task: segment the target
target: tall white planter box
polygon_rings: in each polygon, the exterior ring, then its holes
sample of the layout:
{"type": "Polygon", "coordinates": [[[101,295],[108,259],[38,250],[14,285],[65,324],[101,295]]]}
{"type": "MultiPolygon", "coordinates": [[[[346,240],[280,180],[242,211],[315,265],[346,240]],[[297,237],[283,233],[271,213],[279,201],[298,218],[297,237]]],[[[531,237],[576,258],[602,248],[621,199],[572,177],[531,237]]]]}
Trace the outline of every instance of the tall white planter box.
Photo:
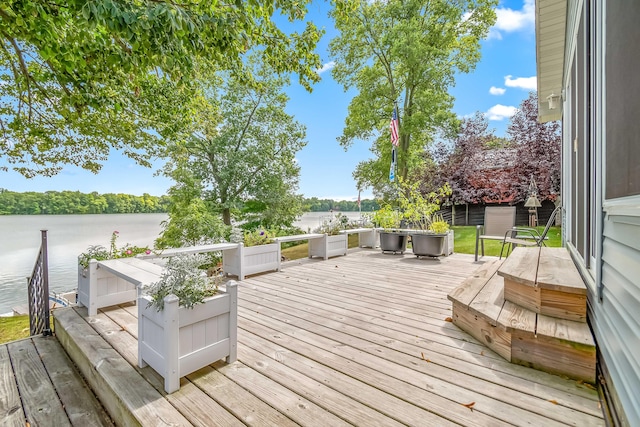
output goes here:
{"type": "Polygon", "coordinates": [[[449,230],[445,239],[444,250],[444,256],[448,256],[454,253],[454,232],[453,230],[449,230]]]}
{"type": "Polygon", "coordinates": [[[324,238],[316,239],[309,239],[308,249],[309,247],[309,258],[314,256],[321,257],[326,260],[331,257],[345,255],[347,254],[348,244],[348,234],[331,235],[331,236],[325,234],[324,238]]]}
{"type": "Polygon", "coordinates": [[[237,276],[239,280],[244,280],[245,276],[274,270],[280,271],[281,255],[280,242],[270,244],[246,247],[240,243],[237,248],[223,251],[223,271],[227,274],[237,276]]]}
{"type": "Polygon", "coordinates": [[[141,368],[149,365],[165,379],[165,392],[171,393],[180,389],[180,378],[219,360],[225,358],[227,363],[232,363],[237,360],[237,282],[231,281],[226,284],[226,291],[205,299],[204,304],[198,304],[190,309],[178,306],[178,298],[172,294],[164,298],[165,309],[159,312],[155,307],[149,305],[151,298],[147,296],[140,296],[138,300],[138,364],[141,368]]]}
{"type": "Polygon", "coordinates": [[[365,231],[359,231],[358,233],[359,243],[359,247],[363,248],[366,247],[371,248],[375,248],[379,247],[380,243],[380,238],[378,232],[374,227],[365,231]]]}
{"type": "Polygon", "coordinates": [[[97,260],[91,260],[86,270],[78,263],[78,286],[77,291],[78,299],[78,303],[86,307],[90,316],[96,315],[99,308],[120,304],[131,301],[135,302],[137,298],[137,289],[134,284],[124,279],[113,274],[109,270],[98,268],[97,260]]]}

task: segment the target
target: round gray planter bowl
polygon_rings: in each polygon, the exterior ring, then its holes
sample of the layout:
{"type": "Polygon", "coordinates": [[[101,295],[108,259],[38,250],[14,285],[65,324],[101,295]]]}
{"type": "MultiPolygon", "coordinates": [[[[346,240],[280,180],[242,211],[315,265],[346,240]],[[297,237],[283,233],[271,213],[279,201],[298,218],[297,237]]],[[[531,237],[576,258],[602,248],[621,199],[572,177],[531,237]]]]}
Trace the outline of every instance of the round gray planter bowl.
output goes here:
{"type": "Polygon", "coordinates": [[[444,250],[446,234],[420,233],[412,233],[411,236],[413,253],[417,256],[424,256],[437,257],[444,254],[444,250]]]}
{"type": "Polygon", "coordinates": [[[408,239],[408,234],[405,232],[393,232],[383,231],[379,233],[380,237],[380,247],[383,253],[387,252],[398,253],[403,254],[406,250],[407,243],[408,239]]]}

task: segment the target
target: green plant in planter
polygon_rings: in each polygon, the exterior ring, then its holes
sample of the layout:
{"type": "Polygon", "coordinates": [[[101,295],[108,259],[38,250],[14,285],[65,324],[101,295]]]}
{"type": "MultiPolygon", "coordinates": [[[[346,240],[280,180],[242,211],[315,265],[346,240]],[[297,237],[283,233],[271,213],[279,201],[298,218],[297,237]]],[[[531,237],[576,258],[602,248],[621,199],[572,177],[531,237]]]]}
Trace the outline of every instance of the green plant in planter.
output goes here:
{"type": "Polygon", "coordinates": [[[243,238],[244,244],[246,247],[262,245],[273,243],[272,239],[276,234],[262,228],[251,231],[245,231],[243,238]]]}
{"type": "Polygon", "coordinates": [[[373,221],[379,226],[385,230],[388,230],[400,227],[401,217],[400,213],[392,208],[390,204],[385,204],[378,210],[374,213],[373,217],[373,221]]]}
{"type": "Polygon", "coordinates": [[[170,258],[167,262],[165,269],[159,281],[153,283],[148,290],[148,294],[152,299],[149,306],[153,306],[159,311],[164,310],[164,298],[171,294],[175,295],[179,301],[179,305],[188,308],[193,308],[194,305],[203,303],[205,298],[215,295],[218,291],[219,283],[221,279],[219,275],[210,275],[206,273],[205,268],[209,261],[208,257],[201,255],[184,255],[170,258]]]}
{"type": "Polygon", "coordinates": [[[147,247],[140,247],[128,244],[120,248],[117,247],[116,242],[119,235],[119,231],[114,231],[111,236],[110,243],[110,249],[108,250],[104,247],[100,245],[95,245],[89,246],[87,250],[78,256],[78,263],[85,269],[87,268],[91,259],[94,259],[99,261],[103,260],[121,258],[132,257],[142,253],[150,254],[152,250],[147,247]]]}
{"type": "Polygon", "coordinates": [[[312,231],[316,233],[331,235],[338,235],[342,230],[346,229],[349,223],[349,218],[345,215],[339,212],[334,218],[328,221],[324,221],[322,225],[312,231]]]}
{"type": "Polygon", "coordinates": [[[443,219],[442,215],[432,215],[430,225],[429,223],[428,229],[433,232],[437,234],[445,234],[450,230],[450,226],[448,222],[443,219]]]}
{"type": "Polygon", "coordinates": [[[446,197],[451,194],[451,188],[447,183],[436,191],[424,194],[419,189],[419,183],[415,183],[411,184],[400,180],[400,193],[398,201],[399,205],[403,212],[403,217],[411,224],[411,228],[427,231],[437,232],[443,228],[446,223],[440,214],[440,216],[433,216],[440,208],[441,201],[446,197]]]}

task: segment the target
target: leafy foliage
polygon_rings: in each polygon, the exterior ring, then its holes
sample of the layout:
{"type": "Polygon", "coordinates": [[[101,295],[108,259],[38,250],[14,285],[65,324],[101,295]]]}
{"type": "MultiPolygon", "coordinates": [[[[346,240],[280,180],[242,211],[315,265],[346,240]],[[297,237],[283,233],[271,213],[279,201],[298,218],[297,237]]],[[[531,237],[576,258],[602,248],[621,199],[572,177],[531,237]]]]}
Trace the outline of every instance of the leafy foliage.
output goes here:
{"type": "Polygon", "coordinates": [[[117,247],[116,242],[119,235],[119,231],[114,231],[111,236],[109,250],[100,245],[95,245],[89,246],[87,250],[78,256],[78,263],[84,268],[88,267],[90,260],[94,259],[98,261],[102,260],[132,257],[143,253],[150,254],[152,250],[148,247],[139,247],[128,243],[120,248],[117,247]]]}
{"type": "Polygon", "coordinates": [[[82,193],[78,191],[48,191],[43,193],[33,192],[18,193],[6,190],[0,188],[0,215],[58,214],[99,214],[122,213],[155,213],[166,212],[169,200],[167,196],[158,197],[147,194],[140,196],[110,193],[100,194],[96,192],[88,193],[82,193]]]}
{"type": "Polygon", "coordinates": [[[398,102],[400,120],[400,138],[398,152],[398,175],[407,181],[410,170],[418,170],[423,161],[422,154],[438,130],[446,130],[455,124],[456,120],[451,110],[453,99],[448,92],[456,73],[471,71],[479,59],[479,43],[496,19],[493,7],[497,2],[493,0],[470,0],[458,1],[440,0],[425,2],[421,0],[391,0],[371,2],[360,1],[355,12],[345,16],[333,14],[340,35],[331,41],[330,49],[337,62],[332,75],[345,89],[356,88],[359,93],[352,99],[342,136],[337,139],[345,149],[360,140],[374,140],[371,150],[376,158],[359,163],[354,173],[359,188],[372,187],[378,196],[383,196],[387,190],[391,148],[388,128],[394,103],[398,102]]]}
{"type": "MultiPolygon", "coordinates": [[[[433,230],[433,223],[443,218],[434,218],[433,214],[438,211],[443,200],[451,194],[451,188],[446,183],[436,191],[431,192],[424,194],[419,190],[419,183],[410,183],[400,180],[400,189],[398,203],[402,213],[402,217],[409,222],[411,228],[416,228],[422,230],[433,230]]],[[[438,224],[434,228],[442,228],[442,225],[438,224]]]]}
{"type": "MultiPolygon", "coordinates": [[[[281,15],[293,22],[304,18],[309,0],[276,2],[265,1],[241,2],[186,0],[181,2],[96,0],[69,0],[62,2],[45,2],[34,0],[6,0],[0,6],[0,156],[25,176],[54,175],[66,162],[97,172],[113,148],[118,149],[145,166],[156,155],[165,139],[190,123],[192,106],[198,99],[199,87],[192,84],[194,75],[203,70],[224,69],[243,74],[245,54],[251,50],[258,52],[262,61],[279,73],[297,72],[301,84],[307,89],[320,78],[315,71],[322,64],[314,49],[322,33],[310,20],[301,31],[286,33],[277,27],[273,18],[281,15]]],[[[335,14],[342,15],[350,10],[350,0],[335,0],[335,14]]]]}
{"type": "MultiPolygon", "coordinates": [[[[211,224],[219,216],[228,229],[233,219],[243,223],[243,228],[248,229],[290,226],[302,212],[302,197],[295,194],[298,185],[299,167],[295,161],[295,154],[306,145],[304,128],[284,111],[288,98],[281,92],[287,78],[276,76],[272,69],[266,69],[255,63],[256,58],[249,58],[247,65],[253,67],[257,85],[248,86],[236,76],[228,73],[220,73],[215,81],[203,82],[207,95],[204,107],[194,114],[193,126],[186,142],[172,145],[169,154],[171,158],[164,171],[177,183],[170,189],[170,198],[176,205],[176,209],[171,208],[165,233],[191,233],[190,240],[200,235],[207,238],[223,238],[229,231],[219,233],[223,228],[218,225],[209,230],[203,229],[197,222],[185,223],[191,210],[211,224]]],[[[173,244],[177,238],[171,237],[173,244]]]]}
{"type": "Polygon", "coordinates": [[[267,230],[261,229],[256,229],[256,230],[244,232],[244,236],[243,241],[244,241],[244,245],[248,247],[253,246],[263,245],[273,243],[272,238],[275,237],[275,234],[267,230]]]}
{"type": "Polygon", "coordinates": [[[522,103],[518,111],[511,119],[507,132],[509,136],[508,143],[502,142],[495,148],[497,139],[488,126],[488,120],[483,114],[477,113],[471,118],[463,119],[456,137],[451,147],[440,144],[435,151],[436,166],[425,174],[424,179],[436,186],[446,182],[450,183],[452,190],[451,200],[455,203],[509,203],[513,204],[526,200],[530,178],[534,177],[538,186],[538,194],[541,200],[555,200],[560,190],[560,145],[561,139],[559,122],[537,123],[538,103],[536,92],[532,92],[522,103]]]}
{"type": "Polygon", "coordinates": [[[207,265],[209,259],[200,255],[187,255],[181,256],[171,257],[166,264],[165,269],[159,281],[153,283],[149,288],[148,293],[151,298],[150,306],[155,306],[158,312],[164,310],[164,298],[169,295],[175,295],[179,301],[179,305],[188,308],[193,308],[194,305],[203,303],[205,298],[215,295],[218,291],[218,287],[220,279],[218,275],[208,276],[201,267],[207,265]]]}

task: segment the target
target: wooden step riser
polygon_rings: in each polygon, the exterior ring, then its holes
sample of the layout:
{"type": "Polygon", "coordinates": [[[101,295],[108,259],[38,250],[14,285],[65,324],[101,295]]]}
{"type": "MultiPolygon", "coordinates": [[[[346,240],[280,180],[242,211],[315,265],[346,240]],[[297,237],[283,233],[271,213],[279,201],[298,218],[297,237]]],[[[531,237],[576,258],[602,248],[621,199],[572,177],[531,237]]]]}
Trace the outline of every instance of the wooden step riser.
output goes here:
{"type": "Polygon", "coordinates": [[[504,299],[534,312],[557,318],[585,323],[587,315],[586,312],[587,302],[586,295],[571,293],[536,287],[532,287],[504,277],[504,299]]]}
{"type": "Polygon", "coordinates": [[[515,331],[511,338],[511,362],[547,372],[590,383],[595,383],[596,361],[596,346],[582,345],[574,342],[570,342],[548,337],[515,331]]]}
{"type": "Polygon", "coordinates": [[[463,305],[453,302],[453,323],[508,361],[542,371],[591,383],[595,383],[595,377],[596,349],[594,345],[585,345],[556,338],[547,337],[527,332],[518,331],[508,332],[499,326],[493,326],[483,318],[475,314],[463,305]]]}
{"type": "Polygon", "coordinates": [[[508,361],[511,360],[511,334],[503,330],[492,325],[484,319],[474,314],[463,305],[453,301],[453,323],[508,361]]]}

